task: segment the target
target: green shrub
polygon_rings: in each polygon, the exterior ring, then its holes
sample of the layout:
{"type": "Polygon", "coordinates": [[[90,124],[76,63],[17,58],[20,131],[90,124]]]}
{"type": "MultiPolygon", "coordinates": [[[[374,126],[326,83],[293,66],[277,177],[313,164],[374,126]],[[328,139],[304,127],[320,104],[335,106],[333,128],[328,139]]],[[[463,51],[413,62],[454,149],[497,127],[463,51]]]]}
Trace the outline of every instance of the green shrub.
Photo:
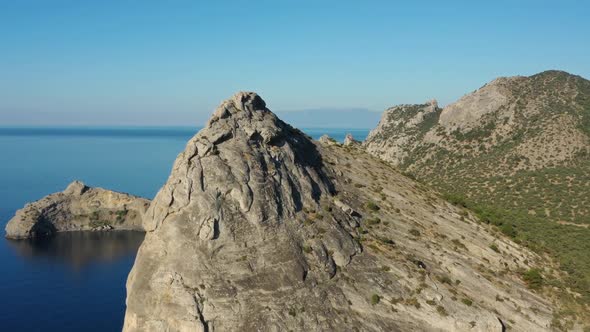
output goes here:
{"type": "Polygon", "coordinates": [[[466,207],[468,206],[466,200],[464,196],[457,194],[446,194],[442,196],[444,197],[443,198],[455,206],[466,207]]]}
{"type": "Polygon", "coordinates": [[[458,248],[460,248],[465,250],[468,248],[458,239],[454,239],[450,241],[458,248]]]}
{"type": "Polygon", "coordinates": [[[366,203],[366,208],[371,211],[375,212],[380,210],[380,207],[373,202],[371,201],[370,201],[366,203]]]}
{"type": "Polygon", "coordinates": [[[116,212],[116,221],[120,223],[122,223],[127,215],[128,213],[128,211],[126,210],[120,210],[116,212]]]}
{"type": "Polygon", "coordinates": [[[416,298],[410,298],[406,300],[405,299],[404,303],[408,305],[412,305],[416,308],[419,309],[421,308],[421,304],[419,302],[416,298]]]}
{"type": "Polygon", "coordinates": [[[106,226],[110,226],[110,224],[108,221],[102,220],[91,220],[90,224],[91,228],[98,228],[106,226]]]}
{"type": "Polygon", "coordinates": [[[371,297],[371,304],[374,305],[378,304],[379,303],[381,299],[379,295],[375,294],[374,293],[371,297]]]}
{"type": "Polygon", "coordinates": [[[499,253],[500,251],[498,247],[495,243],[491,243],[489,247],[494,251],[499,253]]]}
{"type": "Polygon", "coordinates": [[[90,220],[97,221],[99,218],[99,212],[97,211],[93,211],[90,216],[90,220]]]}
{"type": "Polygon", "coordinates": [[[525,272],[522,276],[528,287],[532,289],[540,289],[543,285],[543,279],[541,275],[540,270],[536,268],[532,268],[525,272]]]}
{"type": "Polygon", "coordinates": [[[416,229],[412,229],[408,232],[412,235],[416,237],[419,237],[420,236],[420,232],[416,229]]]}
{"type": "Polygon", "coordinates": [[[407,177],[412,180],[416,181],[417,180],[414,174],[407,172],[402,172],[402,176],[403,175],[407,177]]]}
{"type": "Polygon", "coordinates": [[[473,304],[472,300],[471,300],[467,298],[464,298],[460,301],[464,304],[468,306],[471,306],[473,304]]]}
{"type": "Polygon", "coordinates": [[[366,220],[367,225],[375,225],[380,223],[381,222],[380,218],[376,217],[372,218],[366,220]]]}
{"type": "Polygon", "coordinates": [[[437,312],[442,316],[448,316],[448,314],[445,308],[439,305],[439,306],[436,307],[437,312]]]}
{"type": "Polygon", "coordinates": [[[447,276],[439,276],[438,279],[441,283],[443,283],[447,284],[452,285],[452,280],[447,276]]]}
{"type": "Polygon", "coordinates": [[[395,242],[392,240],[387,238],[381,237],[377,237],[377,240],[382,243],[388,245],[395,245],[395,242]]]}

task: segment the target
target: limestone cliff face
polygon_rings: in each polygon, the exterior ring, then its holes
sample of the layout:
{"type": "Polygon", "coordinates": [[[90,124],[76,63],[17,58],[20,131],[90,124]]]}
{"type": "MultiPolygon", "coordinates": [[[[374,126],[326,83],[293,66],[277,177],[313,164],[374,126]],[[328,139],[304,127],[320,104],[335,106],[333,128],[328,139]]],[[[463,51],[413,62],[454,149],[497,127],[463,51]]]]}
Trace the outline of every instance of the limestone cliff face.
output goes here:
{"type": "Polygon", "coordinates": [[[74,181],[62,192],[51,194],[35,202],[27,204],[24,208],[17,211],[15,215],[6,226],[6,237],[17,239],[51,235],[57,232],[89,230],[143,230],[142,218],[149,205],[149,200],[126,194],[98,188],[91,188],[78,181],[74,181]]]}
{"type": "Polygon", "coordinates": [[[421,142],[424,137],[438,121],[441,111],[436,101],[433,100],[423,104],[411,105],[399,105],[388,109],[384,112],[380,121],[376,128],[370,132],[364,143],[368,151],[397,166],[406,162],[411,153],[421,142]]]}
{"type": "Polygon", "coordinates": [[[417,331],[434,330],[473,331],[501,331],[504,323],[519,330],[547,330],[550,323],[552,308],[546,300],[528,291],[516,271],[542,259],[506,239],[496,237],[468,213],[447,203],[354,145],[342,146],[327,138],[320,144],[278,119],[255,93],[239,93],[220,105],[204,128],[191,140],[175,162],[171,175],[150,206],[144,221],[148,231],[127,282],[127,309],[123,331],[361,331],[417,331]]]}

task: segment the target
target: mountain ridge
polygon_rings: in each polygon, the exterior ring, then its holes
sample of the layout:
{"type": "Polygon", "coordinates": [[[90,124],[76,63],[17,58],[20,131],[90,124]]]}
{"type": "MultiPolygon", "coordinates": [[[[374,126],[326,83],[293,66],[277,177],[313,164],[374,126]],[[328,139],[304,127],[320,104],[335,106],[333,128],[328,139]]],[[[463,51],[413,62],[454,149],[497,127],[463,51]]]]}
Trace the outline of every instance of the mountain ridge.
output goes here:
{"type": "MultiPolygon", "coordinates": [[[[496,79],[443,108],[428,112],[427,104],[396,106],[385,111],[378,127],[373,130],[363,144],[368,152],[395,165],[400,171],[436,189],[456,204],[470,208],[483,220],[497,226],[505,234],[540,253],[548,252],[560,263],[565,285],[556,280],[547,281],[573,291],[574,295],[566,293],[563,297],[573,303],[581,303],[582,315],[590,302],[590,261],[588,257],[590,233],[585,225],[590,225],[590,80],[562,71],[550,70],[529,76],[519,76],[496,79]]],[[[556,272],[548,268],[547,275],[556,272]]]]}
{"type": "MultiPolygon", "coordinates": [[[[475,183],[491,176],[513,176],[515,172],[536,171],[550,167],[578,167],[580,162],[585,163],[590,152],[590,127],[585,126],[590,113],[590,81],[561,71],[547,71],[527,77],[520,76],[495,80],[472,93],[464,96],[456,102],[436,111],[428,110],[426,104],[397,106],[386,110],[378,127],[371,132],[364,144],[368,151],[400,167],[403,171],[416,173],[437,179],[441,171],[449,173],[457,173],[475,183]],[[399,110],[413,108],[416,118],[408,120],[399,110]],[[424,121],[423,116],[428,113],[433,115],[424,121]],[[472,178],[473,174],[482,175],[483,178],[472,178]],[[489,160],[496,158],[496,162],[490,165],[489,160]],[[560,86],[559,92],[549,92],[560,86]],[[553,96],[557,96],[555,100],[547,101],[553,96]]],[[[565,221],[576,222],[578,213],[573,210],[559,214],[565,221]]],[[[485,194],[493,194],[494,189],[491,185],[485,194]]],[[[584,201],[575,203],[581,206],[589,203],[584,201]]],[[[584,211],[583,215],[589,215],[590,211],[584,211]]],[[[582,222],[590,222],[585,216],[582,222]]]]}
{"type": "Polygon", "coordinates": [[[550,330],[554,308],[548,298],[527,288],[521,272],[550,261],[497,234],[467,211],[443,200],[432,191],[400,174],[389,165],[367,154],[358,143],[340,144],[326,137],[317,142],[277,118],[257,94],[239,92],[219,106],[204,129],[192,138],[175,162],[169,179],[156,196],[146,215],[147,233],[128,279],[128,292],[124,331],[325,330],[367,330],[371,331],[444,330],[501,331],[509,326],[522,330],[550,330]]]}

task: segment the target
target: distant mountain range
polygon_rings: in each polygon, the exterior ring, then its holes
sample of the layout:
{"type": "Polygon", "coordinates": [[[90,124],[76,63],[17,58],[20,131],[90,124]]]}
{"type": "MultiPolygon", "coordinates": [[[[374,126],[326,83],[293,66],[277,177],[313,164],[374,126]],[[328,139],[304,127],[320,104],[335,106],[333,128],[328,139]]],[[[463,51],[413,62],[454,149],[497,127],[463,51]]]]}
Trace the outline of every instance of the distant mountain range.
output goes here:
{"type": "Polygon", "coordinates": [[[288,123],[299,128],[350,128],[367,129],[374,128],[379,121],[382,113],[360,108],[350,108],[346,109],[334,108],[332,109],[313,109],[293,111],[277,111],[277,114],[288,123]]]}
{"type": "MultiPolygon", "coordinates": [[[[4,125],[33,126],[108,126],[112,125],[121,126],[196,126],[203,126],[206,122],[209,111],[204,109],[199,112],[181,110],[157,111],[145,111],[140,113],[136,111],[122,112],[118,110],[106,110],[87,112],[83,110],[75,111],[38,111],[32,110],[4,111],[0,110],[0,124],[4,125]]],[[[277,112],[280,116],[298,128],[344,128],[367,129],[374,128],[379,121],[381,113],[361,108],[324,108],[315,109],[284,111],[277,112]]]]}

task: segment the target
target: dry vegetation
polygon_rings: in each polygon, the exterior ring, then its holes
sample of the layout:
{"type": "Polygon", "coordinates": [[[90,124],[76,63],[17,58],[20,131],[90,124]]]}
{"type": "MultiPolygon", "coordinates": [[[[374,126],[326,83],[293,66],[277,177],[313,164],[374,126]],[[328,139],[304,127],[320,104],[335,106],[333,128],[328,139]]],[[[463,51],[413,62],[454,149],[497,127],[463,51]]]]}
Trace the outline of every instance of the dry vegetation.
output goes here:
{"type": "MultiPolygon", "coordinates": [[[[429,120],[409,127],[381,126],[382,131],[366,143],[369,151],[376,155],[394,149],[400,152],[386,157],[408,175],[442,192],[450,202],[473,210],[483,222],[497,226],[501,232],[538,253],[553,256],[560,264],[560,270],[541,269],[530,273],[531,286],[538,288],[553,286],[560,291],[566,309],[556,315],[555,328],[570,329],[575,318],[587,315],[590,310],[590,247],[590,167],[590,81],[560,71],[548,71],[533,76],[497,80],[490,84],[507,96],[506,102],[494,111],[483,115],[479,120],[479,125],[448,129],[429,120]]],[[[404,120],[408,114],[404,112],[390,112],[390,121],[404,120]]],[[[423,105],[417,105],[416,109],[423,109],[423,105]]]]}

